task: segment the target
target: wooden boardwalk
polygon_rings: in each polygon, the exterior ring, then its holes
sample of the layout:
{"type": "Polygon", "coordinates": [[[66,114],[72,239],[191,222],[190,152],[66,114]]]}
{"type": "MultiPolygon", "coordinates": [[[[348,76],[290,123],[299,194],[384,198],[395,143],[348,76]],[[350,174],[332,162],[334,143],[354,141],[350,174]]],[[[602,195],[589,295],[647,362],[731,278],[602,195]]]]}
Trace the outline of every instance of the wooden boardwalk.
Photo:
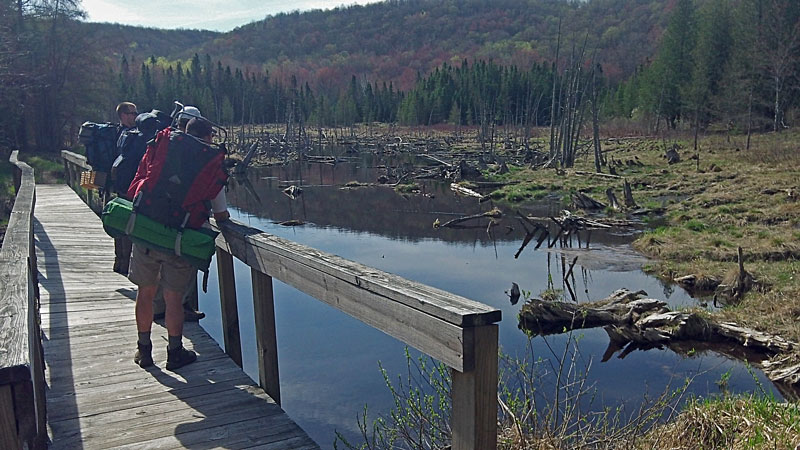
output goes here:
{"type": "Polygon", "coordinates": [[[154,323],[153,335],[155,367],[145,370],[133,363],[136,335],[134,316],[135,285],[111,270],[114,254],[112,239],[105,234],[99,219],[67,185],[37,185],[34,229],[40,292],[43,344],[46,363],[48,429],[53,449],[136,448],[226,448],[315,449],[319,448],[220,348],[196,323],[186,323],[184,345],[198,353],[198,361],[175,372],[166,371],[166,328],[154,323]]]}

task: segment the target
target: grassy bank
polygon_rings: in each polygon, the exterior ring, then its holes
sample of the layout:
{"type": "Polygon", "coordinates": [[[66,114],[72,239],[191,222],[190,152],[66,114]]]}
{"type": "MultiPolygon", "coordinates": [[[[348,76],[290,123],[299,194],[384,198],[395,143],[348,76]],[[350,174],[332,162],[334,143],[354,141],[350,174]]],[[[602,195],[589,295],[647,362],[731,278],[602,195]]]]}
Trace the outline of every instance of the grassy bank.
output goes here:
{"type": "MultiPolygon", "coordinates": [[[[800,132],[793,132],[754,136],[750,150],[745,150],[745,137],[710,136],[699,140],[699,164],[689,139],[675,139],[667,142],[643,138],[609,140],[604,143],[605,155],[617,174],[631,183],[634,198],[639,206],[662,210],[663,214],[650,215],[643,220],[663,224],[641,236],[635,243],[636,248],[655,260],[646,269],[668,280],[692,273],[720,280],[730,279],[737,270],[737,247],[743,247],[746,270],[756,278],[758,288],[747,294],[738,305],[717,312],[719,317],[800,342],[800,262],[800,132]],[[669,164],[664,156],[665,148],[678,144],[681,162],[669,164]]],[[[556,192],[568,199],[570,193],[580,191],[606,203],[606,189],[613,188],[618,199],[622,198],[623,179],[589,175],[594,171],[593,159],[586,158],[577,162],[576,167],[565,171],[513,169],[496,180],[517,182],[492,193],[493,198],[500,201],[521,201],[556,192]]],[[[607,210],[609,216],[624,214],[607,210]]]]}
{"type": "Polygon", "coordinates": [[[795,404],[779,403],[768,397],[725,397],[708,400],[692,400],[674,420],[647,433],[635,448],[706,449],[783,449],[790,450],[800,447],[800,407],[795,404]]]}

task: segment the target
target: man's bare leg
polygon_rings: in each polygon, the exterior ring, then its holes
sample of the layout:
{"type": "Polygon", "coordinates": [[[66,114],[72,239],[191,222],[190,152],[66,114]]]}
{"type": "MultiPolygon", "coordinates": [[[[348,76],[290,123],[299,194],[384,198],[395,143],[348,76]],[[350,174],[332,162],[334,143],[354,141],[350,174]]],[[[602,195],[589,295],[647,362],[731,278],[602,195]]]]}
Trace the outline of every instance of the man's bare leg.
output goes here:
{"type": "Polygon", "coordinates": [[[157,285],[151,286],[141,286],[138,288],[135,307],[135,312],[138,334],[137,347],[137,351],[134,358],[134,362],[143,368],[148,367],[153,365],[152,354],[151,329],[153,310],[153,299],[157,290],[157,285]]]}

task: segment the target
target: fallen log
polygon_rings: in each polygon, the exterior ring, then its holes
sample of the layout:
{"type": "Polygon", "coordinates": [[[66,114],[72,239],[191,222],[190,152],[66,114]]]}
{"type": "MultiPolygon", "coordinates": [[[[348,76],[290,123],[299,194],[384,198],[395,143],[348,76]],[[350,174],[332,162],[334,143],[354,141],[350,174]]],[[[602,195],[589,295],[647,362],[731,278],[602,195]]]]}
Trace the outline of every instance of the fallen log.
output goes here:
{"type": "Polygon", "coordinates": [[[617,179],[623,178],[622,176],[611,174],[607,174],[599,172],[592,172],[577,170],[572,171],[567,172],[576,175],[595,177],[599,177],[617,179]]]}
{"type": "Polygon", "coordinates": [[[606,205],[600,202],[581,192],[577,192],[572,195],[573,202],[577,208],[590,210],[595,209],[605,209],[606,205]]]}
{"type": "Polygon", "coordinates": [[[451,220],[442,224],[439,223],[438,219],[435,220],[433,226],[435,228],[448,227],[454,227],[464,222],[477,219],[485,218],[498,219],[502,217],[502,212],[498,208],[494,208],[491,210],[483,213],[466,216],[454,219],[451,220]]]}
{"type": "Polygon", "coordinates": [[[234,169],[234,173],[244,173],[251,162],[252,158],[254,157],[258,149],[258,142],[254,142],[250,147],[244,159],[237,164],[234,169]]]}
{"type": "Polygon", "coordinates": [[[604,327],[609,336],[610,342],[603,361],[622,349],[621,358],[635,349],[659,348],[665,346],[673,350],[688,353],[700,344],[711,350],[741,358],[761,368],[772,381],[792,385],[791,390],[797,394],[800,382],[800,344],[786,340],[778,336],[747,328],[731,322],[717,322],[694,313],[669,310],[664,302],[655,299],[643,298],[645,291],[633,292],[621,288],[605,299],[593,303],[577,304],[530,299],[523,306],[519,315],[519,328],[533,334],[544,335],[558,334],[577,329],[604,327]]]}
{"type": "Polygon", "coordinates": [[[471,189],[462,186],[456,183],[451,183],[450,188],[455,192],[464,195],[479,198],[477,199],[482,199],[484,196],[471,189]]]}

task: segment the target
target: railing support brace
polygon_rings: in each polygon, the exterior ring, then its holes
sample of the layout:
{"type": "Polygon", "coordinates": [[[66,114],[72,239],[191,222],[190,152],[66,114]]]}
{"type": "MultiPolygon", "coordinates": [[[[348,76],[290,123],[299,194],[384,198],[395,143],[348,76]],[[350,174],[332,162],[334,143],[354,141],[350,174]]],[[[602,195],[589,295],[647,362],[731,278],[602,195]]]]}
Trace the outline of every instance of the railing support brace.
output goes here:
{"type": "Polygon", "coordinates": [[[276,331],[272,277],[252,268],[251,273],[253,292],[255,327],[258,357],[259,377],[259,383],[262,388],[277,404],[281,405],[276,331]]]}
{"type": "Polygon", "coordinates": [[[218,279],[220,295],[221,309],[221,314],[225,351],[238,366],[242,368],[242,355],[237,302],[233,261],[232,255],[219,247],[216,248],[216,258],[218,270],[218,279]]]}
{"type": "Polygon", "coordinates": [[[452,384],[451,391],[452,409],[451,418],[452,440],[452,450],[495,450],[497,438],[497,396],[498,374],[498,325],[471,327],[474,364],[471,370],[462,373],[451,368],[452,384]]]}

